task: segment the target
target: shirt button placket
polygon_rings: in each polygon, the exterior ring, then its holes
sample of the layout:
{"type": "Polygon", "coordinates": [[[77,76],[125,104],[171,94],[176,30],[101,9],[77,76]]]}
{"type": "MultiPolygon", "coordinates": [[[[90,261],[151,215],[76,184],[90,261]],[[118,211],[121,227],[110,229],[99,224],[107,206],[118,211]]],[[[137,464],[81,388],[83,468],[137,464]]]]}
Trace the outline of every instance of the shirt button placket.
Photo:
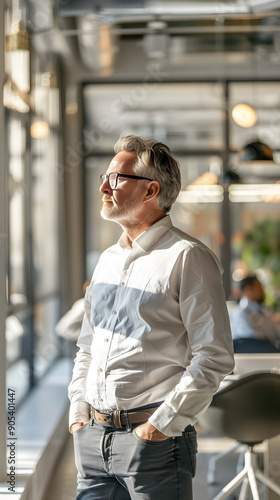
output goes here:
{"type": "Polygon", "coordinates": [[[105,393],[105,372],[104,370],[100,365],[97,370],[98,386],[98,398],[101,404],[102,402],[103,404],[105,393]]]}

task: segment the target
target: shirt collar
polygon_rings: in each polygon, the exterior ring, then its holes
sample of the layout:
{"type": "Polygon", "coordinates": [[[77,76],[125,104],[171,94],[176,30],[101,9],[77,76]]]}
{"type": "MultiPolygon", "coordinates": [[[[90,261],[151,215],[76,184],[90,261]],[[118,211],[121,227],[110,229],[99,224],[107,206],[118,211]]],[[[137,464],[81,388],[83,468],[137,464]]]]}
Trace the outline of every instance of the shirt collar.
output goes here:
{"type": "MultiPolygon", "coordinates": [[[[136,247],[140,247],[144,250],[147,251],[152,244],[156,241],[166,232],[173,226],[170,216],[167,215],[155,223],[142,233],[134,240],[132,244],[132,248],[136,247]]],[[[118,244],[124,249],[129,247],[129,245],[126,234],[124,232],[120,238],[118,244]]]]}

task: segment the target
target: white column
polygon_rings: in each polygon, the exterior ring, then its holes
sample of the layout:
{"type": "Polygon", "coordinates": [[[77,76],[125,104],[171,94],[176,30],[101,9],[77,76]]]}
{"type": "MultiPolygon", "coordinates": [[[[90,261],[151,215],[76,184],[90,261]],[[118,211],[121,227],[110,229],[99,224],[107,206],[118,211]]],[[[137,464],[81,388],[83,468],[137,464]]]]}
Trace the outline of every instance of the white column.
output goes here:
{"type": "Polygon", "coordinates": [[[6,441],[6,421],[7,417],[6,412],[6,352],[5,329],[6,307],[6,257],[7,235],[7,178],[5,160],[4,122],[3,93],[3,87],[5,75],[4,68],[4,43],[5,39],[4,32],[4,6],[5,2],[0,2],[0,96],[0,186],[0,443],[2,443],[0,447],[0,480],[6,480],[6,446],[2,446],[6,441]]]}

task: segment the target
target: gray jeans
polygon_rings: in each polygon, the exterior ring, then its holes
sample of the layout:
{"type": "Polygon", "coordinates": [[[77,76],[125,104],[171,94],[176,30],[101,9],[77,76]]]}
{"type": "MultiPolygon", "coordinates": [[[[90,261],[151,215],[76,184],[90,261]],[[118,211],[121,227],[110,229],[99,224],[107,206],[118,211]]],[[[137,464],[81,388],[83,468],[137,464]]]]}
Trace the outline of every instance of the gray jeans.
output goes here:
{"type": "Polygon", "coordinates": [[[196,432],[192,426],[188,426],[181,436],[156,442],[143,439],[134,434],[135,424],[131,433],[124,429],[104,427],[94,421],[93,425],[88,424],[74,433],[74,445],[76,466],[78,471],[78,494],[76,500],[192,500],[192,479],[195,474],[197,446],[196,432]]]}

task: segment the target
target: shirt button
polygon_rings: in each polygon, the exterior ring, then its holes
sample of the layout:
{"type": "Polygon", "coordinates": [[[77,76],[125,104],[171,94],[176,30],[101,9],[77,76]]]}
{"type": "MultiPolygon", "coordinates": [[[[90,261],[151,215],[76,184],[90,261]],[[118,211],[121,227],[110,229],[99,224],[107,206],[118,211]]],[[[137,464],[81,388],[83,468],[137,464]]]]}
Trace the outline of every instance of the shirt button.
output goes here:
{"type": "Polygon", "coordinates": [[[103,402],[103,398],[99,398],[99,401],[102,402],[103,402]]]}
{"type": "Polygon", "coordinates": [[[98,371],[101,372],[103,372],[103,369],[100,367],[98,371]]]}
{"type": "Polygon", "coordinates": [[[121,285],[124,286],[125,284],[124,280],[122,283],[121,281],[121,285]]]}
{"type": "Polygon", "coordinates": [[[109,342],[109,339],[107,338],[106,337],[104,341],[106,342],[109,342]]]}
{"type": "Polygon", "coordinates": [[[113,315],[116,315],[117,313],[116,309],[115,311],[114,309],[112,312],[113,315]]]}

